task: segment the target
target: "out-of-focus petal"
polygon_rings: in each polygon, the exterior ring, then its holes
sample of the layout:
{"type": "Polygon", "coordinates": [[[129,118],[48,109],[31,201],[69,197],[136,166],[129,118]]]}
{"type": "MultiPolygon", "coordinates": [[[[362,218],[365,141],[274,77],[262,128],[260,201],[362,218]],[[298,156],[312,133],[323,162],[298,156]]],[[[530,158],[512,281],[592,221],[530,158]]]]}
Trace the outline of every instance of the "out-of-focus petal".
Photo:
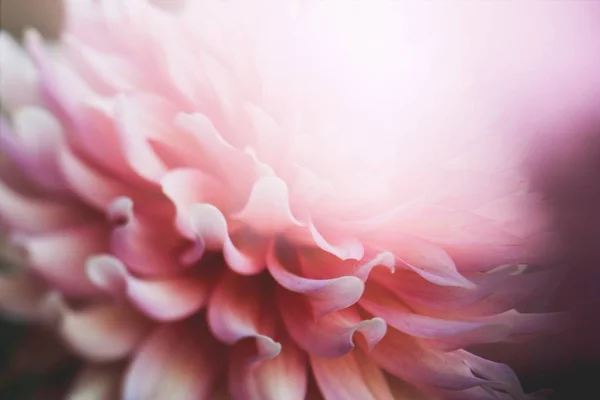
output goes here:
{"type": "Polygon", "coordinates": [[[5,155],[20,168],[23,173],[33,182],[43,188],[56,193],[64,192],[65,186],[64,180],[60,173],[57,162],[57,154],[63,141],[63,129],[56,117],[41,107],[29,106],[17,109],[12,115],[12,128],[4,117],[0,117],[0,154],[5,155]]]}
{"type": "Polygon", "coordinates": [[[185,318],[196,312],[204,306],[208,297],[210,281],[207,277],[186,275],[168,279],[146,280],[133,277],[119,259],[108,255],[100,255],[87,260],[87,272],[91,281],[99,287],[118,297],[124,295],[142,312],[151,318],[160,321],[172,321],[185,318]]]}
{"type": "Polygon", "coordinates": [[[98,289],[88,281],[85,270],[85,260],[91,255],[106,252],[108,248],[106,241],[107,231],[104,226],[96,224],[33,236],[22,236],[17,239],[17,245],[22,247],[25,251],[27,264],[44,278],[51,282],[66,293],[72,295],[80,295],[99,294],[98,289]]]}
{"type": "Polygon", "coordinates": [[[0,217],[3,223],[7,224],[17,231],[22,231],[30,233],[41,233],[57,229],[65,228],[71,225],[77,225],[88,219],[94,215],[87,209],[78,204],[65,201],[61,202],[51,201],[41,198],[36,198],[24,195],[13,190],[0,181],[0,217]]]}
{"type": "Polygon", "coordinates": [[[125,379],[122,395],[125,400],[156,399],[188,400],[207,399],[211,398],[216,384],[216,380],[222,369],[223,349],[214,340],[202,324],[195,320],[186,322],[158,327],[141,346],[128,369],[125,379]]]}
{"type": "Polygon", "coordinates": [[[371,400],[390,400],[394,399],[382,370],[359,349],[356,349],[342,357],[336,358],[323,358],[311,357],[311,364],[313,372],[321,390],[326,400],[340,400],[352,398],[371,400]]]}
{"type": "Polygon", "coordinates": [[[78,374],[73,385],[66,396],[66,400],[112,400],[118,397],[122,377],[123,369],[120,365],[105,365],[100,366],[88,366],[80,372],[78,374]]]}
{"type": "Polygon", "coordinates": [[[0,32],[0,70],[2,70],[2,74],[0,74],[0,101],[5,109],[11,111],[23,106],[38,104],[40,102],[38,86],[37,86],[39,77],[31,61],[26,54],[9,34],[5,32],[0,32]]]}
{"type": "Polygon", "coordinates": [[[95,305],[80,310],[72,309],[61,299],[52,295],[47,300],[46,309],[47,313],[57,313],[58,323],[58,331],[70,348],[78,354],[92,361],[101,362],[116,360],[128,356],[138,345],[149,331],[150,327],[148,321],[132,309],[120,304],[95,305]]]}
{"type": "Polygon", "coordinates": [[[29,276],[25,274],[17,274],[19,275],[9,276],[0,275],[0,310],[2,310],[3,316],[7,316],[19,320],[36,320],[39,316],[39,307],[47,291],[42,284],[34,280],[29,276]]]}

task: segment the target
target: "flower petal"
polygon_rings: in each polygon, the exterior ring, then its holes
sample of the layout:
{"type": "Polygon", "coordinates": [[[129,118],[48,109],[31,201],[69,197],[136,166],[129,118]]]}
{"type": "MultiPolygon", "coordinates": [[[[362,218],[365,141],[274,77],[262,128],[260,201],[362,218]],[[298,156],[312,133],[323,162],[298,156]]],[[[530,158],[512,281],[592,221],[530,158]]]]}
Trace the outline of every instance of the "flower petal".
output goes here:
{"type": "Polygon", "coordinates": [[[460,390],[485,384],[486,380],[475,377],[470,369],[464,362],[460,354],[456,352],[445,353],[424,347],[417,339],[390,328],[388,333],[371,352],[372,359],[391,374],[417,385],[426,385],[455,390],[460,390]]]}
{"type": "Polygon", "coordinates": [[[358,301],[362,294],[365,286],[361,280],[353,276],[348,276],[331,279],[310,279],[299,276],[288,271],[282,264],[280,258],[284,255],[276,253],[287,251],[295,251],[291,249],[277,249],[277,245],[273,244],[270,249],[267,258],[267,265],[271,275],[275,281],[285,288],[293,292],[303,294],[309,299],[312,311],[315,316],[319,317],[327,314],[350,306],[358,301]]]}
{"type": "Polygon", "coordinates": [[[111,365],[107,366],[88,366],[80,372],[66,397],[66,400],[112,400],[118,397],[122,374],[122,368],[118,365],[111,365]]]}
{"type": "Polygon", "coordinates": [[[277,400],[281,399],[292,400],[302,400],[306,398],[307,382],[307,363],[306,358],[302,351],[296,347],[292,341],[287,338],[281,342],[282,346],[281,351],[275,358],[266,360],[257,365],[248,367],[248,360],[254,359],[256,350],[251,348],[251,343],[240,343],[242,346],[233,349],[230,362],[229,377],[229,384],[230,392],[234,399],[245,400],[277,400]]]}
{"type": "Polygon", "coordinates": [[[8,276],[0,275],[0,307],[3,317],[13,318],[19,320],[36,320],[39,316],[39,306],[46,293],[44,286],[39,282],[37,282],[29,276],[25,274],[20,274],[13,276],[8,276]]]}
{"type": "Polygon", "coordinates": [[[7,111],[11,111],[23,106],[37,104],[41,102],[39,97],[38,84],[39,76],[28,56],[8,33],[4,31],[0,33],[0,62],[0,68],[3,72],[0,75],[0,101],[2,105],[7,111]]]}
{"type": "Polygon", "coordinates": [[[284,181],[276,177],[263,177],[256,182],[253,187],[249,198],[245,206],[240,212],[233,216],[233,218],[248,224],[251,228],[264,235],[271,235],[285,231],[288,228],[302,225],[292,214],[289,203],[289,195],[287,185],[284,181]]]}
{"type": "Polygon", "coordinates": [[[4,117],[0,117],[0,154],[6,154],[10,160],[16,164],[26,175],[30,179],[38,185],[47,190],[57,193],[63,192],[65,188],[65,182],[60,173],[57,162],[57,153],[63,140],[63,129],[57,119],[42,107],[27,106],[16,110],[12,115],[12,130],[4,117]]]}
{"type": "Polygon", "coordinates": [[[182,323],[159,326],[142,345],[133,360],[125,377],[122,396],[126,400],[153,399],[191,400],[210,398],[215,388],[216,380],[222,369],[219,353],[222,349],[219,345],[199,322],[194,320],[182,323]]]}
{"type": "Polygon", "coordinates": [[[406,306],[392,296],[386,295],[385,289],[378,287],[369,287],[359,304],[366,310],[372,314],[383,318],[387,324],[409,335],[423,338],[432,339],[430,345],[447,351],[458,349],[475,344],[496,342],[508,337],[511,328],[510,324],[494,320],[456,321],[430,317],[425,315],[420,315],[413,312],[406,306]]]}
{"type": "Polygon", "coordinates": [[[409,268],[427,280],[438,285],[456,287],[473,288],[474,284],[462,276],[458,271],[451,257],[443,250],[437,246],[415,238],[411,238],[405,236],[399,239],[393,250],[399,259],[409,268]]]}
{"type": "Polygon", "coordinates": [[[36,236],[27,236],[19,237],[17,243],[26,251],[28,265],[46,279],[50,281],[66,293],[75,296],[98,294],[98,289],[88,281],[84,267],[85,261],[90,255],[106,251],[108,246],[106,242],[107,230],[103,225],[89,225],[82,227],[69,229],[36,236]]]}
{"type": "Polygon", "coordinates": [[[200,170],[191,168],[180,168],[168,171],[161,181],[161,185],[163,192],[173,203],[177,210],[177,227],[182,234],[191,239],[195,236],[190,226],[189,214],[192,206],[197,203],[205,203],[210,204],[220,209],[224,205],[225,195],[225,189],[221,183],[215,178],[200,170]]]}
{"type": "Polygon", "coordinates": [[[377,365],[358,349],[356,349],[342,357],[336,358],[323,358],[311,357],[311,366],[319,386],[326,400],[340,400],[354,398],[368,400],[393,400],[394,398],[386,381],[386,377],[382,371],[377,365]]]}
{"type": "Polygon", "coordinates": [[[310,354],[320,357],[340,357],[351,351],[355,347],[354,339],[356,333],[360,333],[365,340],[370,351],[384,336],[387,328],[384,320],[380,318],[374,318],[366,320],[362,320],[357,310],[353,308],[348,308],[314,319],[310,311],[309,301],[296,294],[284,290],[280,288],[278,292],[280,311],[285,325],[290,335],[301,348],[310,354]]]}
{"type": "Polygon", "coordinates": [[[273,358],[278,355],[281,350],[281,345],[272,339],[275,332],[275,321],[272,320],[274,314],[270,311],[271,306],[266,301],[266,291],[268,290],[262,277],[242,277],[228,271],[214,289],[208,305],[207,320],[212,333],[222,342],[232,345],[246,338],[256,339],[257,353],[251,363],[273,358]]]}
{"type": "Polygon", "coordinates": [[[94,216],[88,209],[81,207],[81,205],[66,201],[58,202],[54,202],[41,198],[36,198],[24,195],[13,190],[0,181],[0,217],[3,222],[15,229],[30,233],[41,233],[66,227],[70,225],[78,225],[86,219],[94,216]]]}
{"type": "Polygon", "coordinates": [[[266,245],[264,241],[260,240],[253,240],[256,238],[247,232],[240,231],[241,240],[234,243],[228,233],[228,227],[227,222],[221,211],[214,206],[209,204],[194,204],[190,209],[189,216],[191,229],[195,236],[210,250],[222,249],[225,260],[231,269],[240,274],[245,275],[254,275],[260,273],[265,267],[265,257],[266,245]]]}
{"type": "Polygon", "coordinates": [[[137,313],[131,309],[119,304],[98,305],[81,310],[70,309],[65,303],[57,300],[62,303],[53,306],[59,308],[59,317],[58,330],[65,341],[75,352],[87,359],[98,362],[110,361],[123,358],[130,354],[148,332],[150,327],[149,323],[137,313]]]}
{"type": "MultiPolygon", "coordinates": [[[[189,243],[177,233],[169,217],[160,218],[161,208],[156,208],[149,217],[134,209],[134,202],[130,198],[122,197],[117,197],[109,206],[107,210],[108,216],[111,221],[119,224],[110,235],[110,241],[112,252],[121,259],[135,272],[147,276],[162,276],[179,273],[189,267],[200,259],[204,252],[204,247],[202,242],[189,243]]],[[[145,204],[141,200],[139,204],[145,204]]]]}
{"type": "Polygon", "coordinates": [[[185,318],[193,314],[203,307],[207,301],[210,282],[206,277],[186,276],[160,280],[145,280],[133,277],[119,259],[108,255],[101,255],[90,258],[87,262],[87,272],[90,279],[93,283],[117,296],[123,294],[128,297],[132,304],[149,317],[159,321],[172,321],[185,318]]]}

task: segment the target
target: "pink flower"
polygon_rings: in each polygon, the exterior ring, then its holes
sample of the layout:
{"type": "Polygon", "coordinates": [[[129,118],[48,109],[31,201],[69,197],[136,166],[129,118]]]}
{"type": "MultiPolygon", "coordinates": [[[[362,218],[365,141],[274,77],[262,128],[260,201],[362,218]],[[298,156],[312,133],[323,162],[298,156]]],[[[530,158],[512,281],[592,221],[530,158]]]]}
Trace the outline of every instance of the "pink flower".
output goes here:
{"type": "MultiPolygon", "coordinates": [[[[6,35],[1,36],[2,65],[1,100],[9,118],[2,118],[0,216],[9,230],[12,244],[24,253],[24,273],[0,279],[0,308],[9,315],[52,326],[69,348],[87,362],[70,395],[91,393],[99,399],[115,399],[117,389],[125,399],[211,399],[223,396],[238,399],[390,399],[394,398],[487,399],[527,399],[511,369],[465,351],[472,344],[520,340],[557,328],[558,314],[523,314],[514,309],[542,291],[553,273],[537,266],[551,258],[545,249],[551,234],[541,197],[530,191],[521,167],[532,135],[522,133],[530,121],[508,106],[507,81],[535,89],[547,76],[524,82],[516,63],[504,62],[508,71],[490,75],[487,49],[501,59],[509,42],[492,35],[486,45],[470,38],[491,18],[466,7],[446,7],[437,15],[430,7],[383,2],[363,3],[273,1],[194,1],[169,14],[140,0],[68,1],[67,28],[60,44],[45,45],[34,31],[26,35],[26,54],[6,35]]],[[[543,34],[561,14],[549,12],[525,21],[532,35],[543,34]]],[[[522,65],[540,65],[535,58],[522,65]]]]}

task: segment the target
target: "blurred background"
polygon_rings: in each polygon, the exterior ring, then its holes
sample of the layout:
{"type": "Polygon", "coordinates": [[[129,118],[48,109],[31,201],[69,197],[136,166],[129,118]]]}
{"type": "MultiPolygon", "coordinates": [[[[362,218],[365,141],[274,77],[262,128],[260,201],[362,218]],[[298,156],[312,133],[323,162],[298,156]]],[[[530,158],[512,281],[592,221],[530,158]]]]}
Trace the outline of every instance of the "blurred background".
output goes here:
{"type": "MultiPolygon", "coordinates": [[[[552,400],[589,400],[600,399],[600,390],[597,381],[600,376],[600,99],[598,99],[597,119],[582,120],[579,125],[566,132],[557,132],[567,140],[559,141],[541,139],[536,151],[552,161],[541,168],[531,168],[531,178],[538,189],[547,195],[553,208],[555,221],[558,226],[562,243],[562,257],[569,269],[551,300],[551,310],[575,310],[575,321],[572,329],[562,334],[524,345],[497,345],[480,347],[476,350],[496,360],[510,364],[520,376],[526,389],[551,388],[555,390],[552,400]]],[[[52,392],[38,393],[35,388],[42,383],[52,390],[59,391],[68,381],[76,363],[57,346],[55,354],[44,354],[37,350],[54,338],[45,332],[32,331],[16,323],[0,321],[0,399],[51,399],[52,392]],[[25,377],[17,376],[16,371],[29,371],[25,377]],[[15,348],[26,349],[16,354],[15,348]]],[[[0,27],[19,39],[24,27],[34,27],[49,39],[59,36],[62,16],[60,0],[0,0],[0,27]]],[[[156,0],[161,7],[175,6],[180,0],[156,0]]]]}

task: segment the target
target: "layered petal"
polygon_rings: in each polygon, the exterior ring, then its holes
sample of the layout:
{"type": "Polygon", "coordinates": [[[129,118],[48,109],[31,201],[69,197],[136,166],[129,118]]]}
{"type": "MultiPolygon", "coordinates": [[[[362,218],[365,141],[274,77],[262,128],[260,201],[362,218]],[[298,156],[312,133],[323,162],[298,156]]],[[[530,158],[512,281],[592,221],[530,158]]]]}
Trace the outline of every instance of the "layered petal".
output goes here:
{"type": "Polygon", "coordinates": [[[281,352],[281,344],[273,340],[276,324],[272,310],[272,305],[267,302],[270,289],[262,276],[245,279],[233,273],[226,273],[214,289],[207,310],[207,320],[212,333],[222,342],[232,345],[246,338],[255,339],[256,351],[253,358],[246,360],[251,364],[276,357],[281,352]]]}
{"type": "Polygon", "coordinates": [[[322,392],[326,400],[339,400],[351,398],[358,398],[368,400],[394,400],[383,371],[371,360],[363,353],[358,349],[356,349],[340,358],[323,358],[311,357],[311,365],[317,381],[322,392]]]}
{"type": "Polygon", "coordinates": [[[211,280],[209,276],[196,275],[196,276],[185,275],[174,278],[147,280],[136,278],[129,273],[123,263],[117,258],[107,255],[97,255],[87,260],[87,273],[91,282],[118,298],[124,295],[139,310],[150,318],[160,321],[173,321],[183,319],[195,313],[203,307],[207,302],[211,280]]]}
{"type": "Polygon", "coordinates": [[[360,333],[370,351],[385,336],[387,328],[385,321],[380,318],[362,319],[356,308],[348,308],[328,314],[318,318],[314,318],[310,310],[310,300],[303,299],[302,296],[288,292],[281,288],[278,292],[278,301],[283,321],[290,335],[302,349],[315,356],[328,358],[335,357],[340,357],[351,351],[355,346],[356,333],[360,333]]]}
{"type": "Polygon", "coordinates": [[[242,346],[234,347],[230,356],[229,377],[229,390],[234,399],[264,400],[291,399],[301,400],[306,399],[308,367],[305,354],[288,338],[281,341],[281,351],[275,358],[266,360],[257,365],[252,365],[248,361],[256,358],[256,348],[249,342],[241,343],[242,346]]]}
{"type": "Polygon", "coordinates": [[[210,398],[216,387],[217,379],[222,367],[221,355],[219,355],[220,346],[215,342],[201,322],[194,320],[188,322],[159,326],[142,345],[129,366],[125,379],[122,393],[122,397],[127,400],[132,400],[157,398],[167,398],[175,400],[192,400],[210,398]]]}

